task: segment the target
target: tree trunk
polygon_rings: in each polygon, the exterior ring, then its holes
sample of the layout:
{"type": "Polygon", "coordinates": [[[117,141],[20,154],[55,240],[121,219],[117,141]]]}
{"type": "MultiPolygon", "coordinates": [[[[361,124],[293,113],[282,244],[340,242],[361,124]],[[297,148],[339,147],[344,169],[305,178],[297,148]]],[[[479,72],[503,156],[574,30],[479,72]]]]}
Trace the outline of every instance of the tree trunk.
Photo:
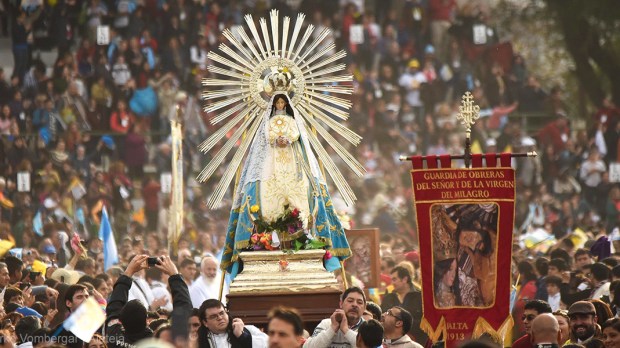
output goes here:
{"type": "MultiPolygon", "coordinates": [[[[557,23],[562,34],[568,51],[574,60],[576,77],[590,100],[595,106],[600,106],[606,94],[610,94],[616,104],[620,106],[620,62],[612,48],[601,46],[601,35],[600,31],[603,26],[593,26],[585,18],[597,17],[597,13],[589,13],[588,3],[559,0],[546,0],[548,10],[557,23]],[[609,91],[605,91],[604,86],[610,85],[609,91]]],[[[611,2],[608,6],[614,6],[611,2]]]]}

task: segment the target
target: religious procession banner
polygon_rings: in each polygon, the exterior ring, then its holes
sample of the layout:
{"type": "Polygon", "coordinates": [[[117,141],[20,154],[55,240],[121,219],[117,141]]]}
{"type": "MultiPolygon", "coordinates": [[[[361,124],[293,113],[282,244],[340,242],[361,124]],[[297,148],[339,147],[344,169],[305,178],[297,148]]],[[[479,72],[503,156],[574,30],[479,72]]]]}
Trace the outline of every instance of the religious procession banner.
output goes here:
{"type": "Polygon", "coordinates": [[[510,154],[500,154],[502,166],[496,167],[498,154],[472,155],[473,168],[452,169],[450,156],[414,156],[412,175],[419,241],[422,278],[423,316],[421,327],[435,343],[442,339],[448,348],[456,346],[461,341],[488,333],[500,343],[513,324],[509,310],[511,283],[510,277],[512,236],[514,216],[515,180],[514,170],[510,166],[510,154]],[[485,156],[487,167],[481,167],[485,156]],[[425,159],[428,168],[422,168],[425,159]]]}

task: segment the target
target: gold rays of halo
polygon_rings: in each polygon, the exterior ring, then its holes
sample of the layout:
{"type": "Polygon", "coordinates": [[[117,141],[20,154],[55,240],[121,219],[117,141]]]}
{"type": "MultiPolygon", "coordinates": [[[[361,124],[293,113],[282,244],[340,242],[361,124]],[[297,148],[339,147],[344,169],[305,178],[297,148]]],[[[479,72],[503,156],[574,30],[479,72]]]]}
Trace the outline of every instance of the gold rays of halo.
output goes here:
{"type": "Polygon", "coordinates": [[[251,38],[242,26],[225,29],[222,33],[231,46],[224,43],[220,44],[218,53],[208,52],[208,58],[215,64],[208,66],[210,72],[219,76],[219,78],[205,78],[202,83],[205,88],[202,97],[207,101],[206,112],[218,114],[209,121],[214,125],[224,123],[211,136],[199,145],[199,150],[207,154],[228,135],[225,142],[197,177],[198,182],[206,182],[225,161],[229,153],[237,146],[235,152],[208,201],[208,207],[214,208],[219,206],[257,132],[262,116],[269,104],[267,100],[272,93],[263,82],[269,72],[283,71],[291,75],[292,93],[289,97],[302,118],[312,150],[330,176],[345,202],[350,205],[356,200],[355,195],[339,169],[322,144],[322,140],[330,145],[343,162],[358,176],[362,176],[365,171],[362,165],[330,134],[331,130],[354,145],[359,145],[361,137],[333,118],[347,120],[351,102],[333,94],[348,95],[352,93],[352,86],[339,84],[353,81],[351,75],[334,75],[346,69],[345,64],[336,64],[346,56],[345,51],[329,54],[336,46],[332,43],[324,42],[331,30],[326,27],[311,40],[315,27],[309,23],[301,35],[305,14],[298,14],[291,34],[291,21],[289,17],[283,17],[281,33],[278,11],[273,9],[270,13],[270,28],[265,18],[259,19],[260,33],[251,15],[244,16],[251,38]]]}

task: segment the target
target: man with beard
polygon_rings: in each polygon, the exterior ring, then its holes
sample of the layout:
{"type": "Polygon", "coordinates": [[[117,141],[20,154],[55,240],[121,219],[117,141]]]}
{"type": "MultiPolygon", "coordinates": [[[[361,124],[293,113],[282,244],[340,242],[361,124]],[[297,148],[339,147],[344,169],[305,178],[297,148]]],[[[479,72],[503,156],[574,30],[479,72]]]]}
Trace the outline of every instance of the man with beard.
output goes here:
{"type": "MultiPolygon", "coordinates": [[[[204,257],[201,263],[201,274],[190,286],[190,294],[193,306],[198,309],[205,300],[212,299],[217,299],[219,295],[219,291],[221,280],[221,273],[220,273],[217,261],[213,256],[209,255],[204,257]]],[[[224,289],[223,296],[226,296],[228,288],[225,284],[224,289]]]]}
{"type": "Polygon", "coordinates": [[[595,307],[592,303],[585,301],[577,301],[570,306],[568,313],[570,321],[569,323],[571,331],[571,343],[589,346],[592,344],[601,344],[596,346],[602,346],[603,344],[599,336],[597,328],[597,319],[595,307]]]}
{"type": "Polygon", "coordinates": [[[411,339],[407,334],[411,328],[413,320],[411,313],[400,307],[396,306],[387,310],[383,315],[381,321],[384,328],[384,334],[383,347],[388,348],[422,348],[422,346],[411,339]]]}
{"type": "Polygon", "coordinates": [[[363,320],[362,315],[366,306],[366,299],[363,290],[357,287],[351,287],[344,291],[341,297],[340,308],[335,310],[333,314],[328,318],[321,321],[314,331],[311,337],[304,344],[303,348],[351,348],[356,346],[357,331],[363,320]]]}
{"type": "Polygon", "coordinates": [[[413,316],[413,322],[409,334],[413,335],[413,339],[420,344],[424,346],[428,340],[428,336],[420,327],[422,316],[422,303],[421,292],[413,285],[412,276],[408,270],[400,265],[391,270],[391,281],[394,288],[393,292],[386,294],[381,303],[381,308],[384,313],[389,309],[396,306],[406,309],[413,316]]]}

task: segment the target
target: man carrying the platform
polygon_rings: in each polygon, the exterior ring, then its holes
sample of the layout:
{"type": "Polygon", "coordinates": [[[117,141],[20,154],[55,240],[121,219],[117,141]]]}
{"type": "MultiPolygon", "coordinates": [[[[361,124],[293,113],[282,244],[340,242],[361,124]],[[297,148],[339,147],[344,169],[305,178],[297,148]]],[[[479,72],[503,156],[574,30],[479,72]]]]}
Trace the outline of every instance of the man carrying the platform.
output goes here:
{"type": "Polygon", "coordinates": [[[384,329],[384,334],[383,347],[388,348],[422,348],[422,346],[411,339],[407,334],[411,329],[413,319],[411,313],[401,307],[396,306],[387,310],[382,317],[382,322],[384,329]]]}
{"type": "Polygon", "coordinates": [[[386,294],[381,304],[381,308],[384,313],[396,306],[403,308],[412,314],[413,320],[410,332],[416,342],[423,346],[425,345],[428,339],[427,335],[420,327],[422,316],[422,303],[421,292],[413,285],[411,273],[405,268],[401,266],[397,266],[391,270],[391,278],[394,289],[391,293],[386,294]]]}
{"type": "Polygon", "coordinates": [[[384,331],[383,327],[380,322],[374,319],[371,319],[362,323],[359,328],[357,338],[357,348],[374,348],[382,346],[384,331]]]}
{"type": "Polygon", "coordinates": [[[356,346],[357,331],[363,320],[362,316],[366,305],[366,299],[363,290],[357,287],[350,287],[342,294],[340,304],[340,309],[336,309],[330,317],[321,321],[314,331],[311,337],[304,344],[303,348],[351,348],[356,346]]]}
{"type": "Polygon", "coordinates": [[[257,348],[266,347],[267,340],[267,336],[254,326],[244,324],[241,318],[230,318],[228,311],[220,301],[216,299],[210,299],[203,302],[199,309],[201,326],[198,330],[198,346],[202,348],[257,348]]]}
{"type": "Polygon", "coordinates": [[[302,348],[304,340],[303,335],[304,329],[304,325],[300,315],[296,309],[284,307],[276,307],[271,310],[268,315],[269,320],[268,324],[267,333],[269,337],[269,348],[302,348]]]}

